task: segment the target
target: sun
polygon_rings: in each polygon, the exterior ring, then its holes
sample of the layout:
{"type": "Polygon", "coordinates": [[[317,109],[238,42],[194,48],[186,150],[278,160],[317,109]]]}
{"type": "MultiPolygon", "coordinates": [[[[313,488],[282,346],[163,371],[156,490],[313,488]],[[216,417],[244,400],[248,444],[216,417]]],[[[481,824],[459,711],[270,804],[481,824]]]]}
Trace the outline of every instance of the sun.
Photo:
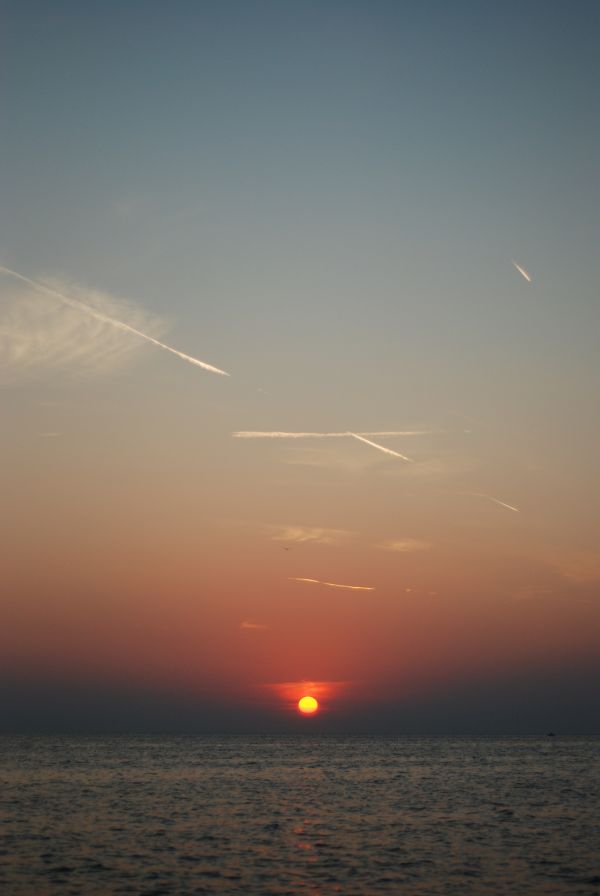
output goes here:
{"type": "Polygon", "coordinates": [[[298,708],[301,713],[307,715],[313,715],[319,708],[318,700],[312,696],[306,695],[301,697],[298,703],[298,708]]]}

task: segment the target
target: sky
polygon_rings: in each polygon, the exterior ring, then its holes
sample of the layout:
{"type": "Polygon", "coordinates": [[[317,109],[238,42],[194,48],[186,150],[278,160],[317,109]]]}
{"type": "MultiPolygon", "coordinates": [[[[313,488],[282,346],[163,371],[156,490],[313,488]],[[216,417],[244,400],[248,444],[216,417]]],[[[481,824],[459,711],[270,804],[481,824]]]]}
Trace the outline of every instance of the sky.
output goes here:
{"type": "Polygon", "coordinates": [[[0,5],[0,731],[96,731],[414,734],[600,732],[600,550],[598,305],[600,8],[593,0],[460,1],[312,0],[5,2],[0,5]],[[308,719],[295,706],[303,693],[315,694],[322,708],[308,719]]]}

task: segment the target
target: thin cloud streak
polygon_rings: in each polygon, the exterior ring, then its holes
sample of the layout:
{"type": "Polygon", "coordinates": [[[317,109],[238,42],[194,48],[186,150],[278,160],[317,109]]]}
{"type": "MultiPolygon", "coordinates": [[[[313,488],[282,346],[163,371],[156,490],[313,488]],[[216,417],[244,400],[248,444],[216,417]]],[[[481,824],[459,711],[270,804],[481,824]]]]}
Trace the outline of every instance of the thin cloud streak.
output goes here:
{"type": "Polygon", "coordinates": [[[332,588],[356,591],[374,591],[376,587],[372,586],[356,585],[335,583],[306,577],[289,577],[289,580],[309,584],[317,584],[332,588]]]}
{"type": "Polygon", "coordinates": [[[384,453],[398,458],[410,463],[414,462],[413,460],[400,453],[379,444],[366,438],[361,435],[351,432],[347,434],[353,437],[353,438],[379,450],[384,453]]]}
{"type": "Polygon", "coordinates": [[[351,585],[335,583],[325,581],[321,583],[327,587],[350,590],[355,591],[368,591],[370,592],[375,590],[374,586],[351,585]]]}
{"type": "Polygon", "coordinates": [[[424,540],[411,538],[406,538],[402,539],[392,539],[378,545],[378,547],[384,550],[401,553],[411,553],[431,549],[433,545],[429,542],[424,540]]]}
{"type": "Polygon", "coordinates": [[[520,513],[520,510],[514,506],[501,501],[489,495],[482,493],[466,493],[470,496],[483,498],[497,505],[516,513],[520,513]]]}
{"type": "Polygon", "coordinates": [[[71,307],[79,309],[103,323],[108,324],[123,331],[139,337],[160,348],[196,366],[218,375],[229,376],[227,372],[180,351],[128,324],[108,316],[88,305],[4,266],[0,265],[0,272],[16,279],[30,286],[36,290],[45,293],[58,299],[71,307]]]}
{"type": "Polygon", "coordinates": [[[299,681],[291,682],[272,683],[263,685],[262,689],[272,693],[290,709],[295,709],[300,697],[309,694],[318,699],[322,710],[329,701],[341,697],[346,690],[352,687],[356,694],[356,685],[350,681],[317,681],[304,679],[299,681]]]}
{"type": "Polygon", "coordinates": [[[251,622],[252,621],[242,621],[239,627],[241,630],[252,631],[262,631],[267,630],[268,626],[264,624],[251,622]]]}
{"type": "Polygon", "coordinates": [[[524,278],[527,282],[531,283],[532,279],[528,272],[522,267],[514,261],[511,262],[516,269],[524,278]]]}
{"type": "Polygon", "coordinates": [[[271,538],[275,541],[280,541],[298,544],[315,543],[329,545],[335,545],[352,537],[354,533],[350,531],[340,529],[311,527],[296,525],[289,526],[271,526],[267,529],[272,533],[271,538]]]}
{"type": "Polygon", "coordinates": [[[556,547],[549,551],[544,559],[549,565],[555,569],[564,577],[578,583],[600,582],[600,551],[586,550],[579,550],[571,548],[562,548],[556,547]]]}
{"type": "Polygon", "coordinates": [[[232,438],[247,439],[314,439],[347,438],[351,436],[356,438],[368,436],[383,437],[403,437],[431,435],[436,433],[432,430],[416,430],[412,431],[383,431],[363,432],[356,434],[347,431],[343,432],[294,432],[272,431],[236,431],[232,433],[232,438]]]}

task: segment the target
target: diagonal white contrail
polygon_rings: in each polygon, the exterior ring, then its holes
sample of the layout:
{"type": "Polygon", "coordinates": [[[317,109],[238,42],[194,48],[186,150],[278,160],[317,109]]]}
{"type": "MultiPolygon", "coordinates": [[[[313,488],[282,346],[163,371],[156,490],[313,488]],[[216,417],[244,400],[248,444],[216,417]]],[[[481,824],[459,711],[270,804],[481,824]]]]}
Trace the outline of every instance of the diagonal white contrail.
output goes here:
{"type": "Polygon", "coordinates": [[[352,435],[355,437],[362,436],[389,437],[412,436],[421,436],[434,434],[433,430],[413,431],[385,431],[363,432],[356,434],[352,434],[347,431],[343,432],[295,432],[273,431],[236,431],[232,433],[233,438],[248,439],[315,439],[346,438],[352,435]]]}
{"type": "Polygon", "coordinates": [[[381,445],[353,432],[349,432],[348,435],[358,440],[387,454],[398,458],[410,463],[414,462],[411,459],[400,453],[381,445]]]}
{"type": "Polygon", "coordinates": [[[123,331],[139,337],[160,348],[165,350],[194,365],[213,373],[225,376],[230,376],[227,372],[180,351],[166,344],[128,324],[110,317],[98,311],[92,307],[72,297],[67,296],[60,292],[4,266],[0,265],[0,272],[12,277],[40,291],[57,298],[64,303],[80,310],[100,321],[123,331]]]}
{"type": "Polygon", "coordinates": [[[527,282],[531,283],[532,279],[528,272],[522,267],[513,260],[512,263],[518,272],[525,278],[527,282]]]}
{"type": "Polygon", "coordinates": [[[478,497],[486,499],[492,502],[513,512],[520,513],[519,509],[513,506],[499,500],[493,497],[483,493],[467,493],[474,497],[478,497]]]}

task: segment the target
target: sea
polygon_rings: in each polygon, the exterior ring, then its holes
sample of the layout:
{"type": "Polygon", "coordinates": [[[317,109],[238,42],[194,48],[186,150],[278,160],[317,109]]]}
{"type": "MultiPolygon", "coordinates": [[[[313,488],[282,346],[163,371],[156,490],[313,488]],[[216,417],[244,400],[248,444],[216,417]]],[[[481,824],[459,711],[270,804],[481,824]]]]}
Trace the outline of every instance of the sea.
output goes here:
{"type": "Polygon", "coordinates": [[[444,894],[532,894],[600,894],[600,738],[570,737],[487,738],[455,737],[122,737],[0,737],[0,892],[5,896],[67,894],[243,894],[249,896],[300,894],[376,896],[380,894],[444,894]]]}

